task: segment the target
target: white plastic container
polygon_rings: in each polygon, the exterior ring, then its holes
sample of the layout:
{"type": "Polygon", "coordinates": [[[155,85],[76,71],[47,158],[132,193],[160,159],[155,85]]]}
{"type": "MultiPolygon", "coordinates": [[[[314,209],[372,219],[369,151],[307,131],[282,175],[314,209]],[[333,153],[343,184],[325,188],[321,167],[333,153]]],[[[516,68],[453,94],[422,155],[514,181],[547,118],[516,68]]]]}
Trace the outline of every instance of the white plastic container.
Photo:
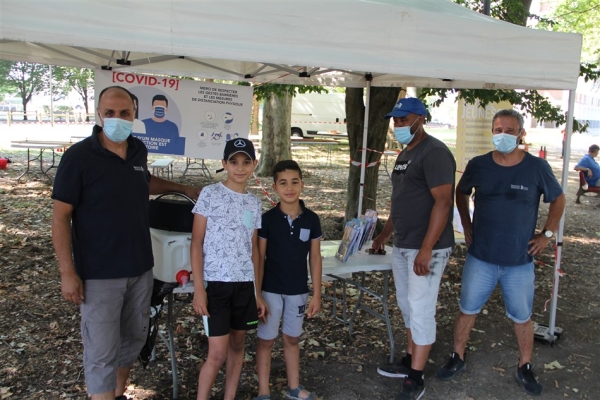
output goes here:
{"type": "Polygon", "coordinates": [[[165,282],[177,282],[176,276],[179,271],[184,270],[191,272],[190,253],[191,233],[182,233],[150,228],[154,260],[154,264],[153,272],[155,279],[165,282]]]}

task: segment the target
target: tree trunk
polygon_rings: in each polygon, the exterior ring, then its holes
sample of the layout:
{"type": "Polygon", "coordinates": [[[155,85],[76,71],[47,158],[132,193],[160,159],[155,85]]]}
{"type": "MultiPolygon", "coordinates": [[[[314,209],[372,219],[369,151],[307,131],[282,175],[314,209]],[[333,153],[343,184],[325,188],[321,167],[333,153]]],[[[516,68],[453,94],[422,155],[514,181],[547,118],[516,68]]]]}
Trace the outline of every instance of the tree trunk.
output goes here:
{"type": "Polygon", "coordinates": [[[257,176],[271,176],[273,166],[279,161],[289,159],[291,159],[291,141],[290,137],[291,127],[291,118],[292,96],[286,93],[280,97],[272,93],[265,100],[263,112],[262,130],[261,151],[260,161],[257,172],[257,176]]]}
{"type": "Polygon", "coordinates": [[[89,105],[88,94],[87,89],[84,89],[84,95],[82,96],[84,104],[85,112],[85,122],[89,122],[89,105]]]}
{"type": "Polygon", "coordinates": [[[260,103],[257,99],[257,98],[256,94],[253,98],[253,102],[252,113],[251,129],[250,133],[253,135],[257,135],[259,130],[259,113],[260,103]]]}
{"type": "Polygon", "coordinates": [[[523,17],[521,21],[521,25],[523,26],[526,26],[527,20],[527,14],[528,14],[531,7],[532,1],[533,0],[521,0],[522,3],[525,11],[525,15],[523,17]]]}
{"type": "Polygon", "coordinates": [[[28,101],[27,101],[23,98],[22,97],[23,113],[23,120],[28,120],[27,115],[27,105],[28,101]]]}
{"type": "MultiPolygon", "coordinates": [[[[380,151],[384,150],[389,124],[389,119],[384,119],[385,115],[392,110],[400,92],[400,88],[394,87],[371,87],[370,110],[368,120],[368,133],[367,148],[380,151]]],[[[346,88],[346,106],[347,126],[351,159],[360,163],[362,156],[361,151],[363,139],[365,105],[363,99],[363,88],[346,88]]],[[[345,212],[346,220],[357,216],[359,194],[360,196],[360,167],[350,164],[347,200],[345,212]]],[[[376,209],[376,202],[378,182],[378,165],[366,168],[362,207],[361,214],[367,209],[376,209]]],[[[380,152],[367,151],[367,164],[379,160],[383,156],[380,152]]]]}

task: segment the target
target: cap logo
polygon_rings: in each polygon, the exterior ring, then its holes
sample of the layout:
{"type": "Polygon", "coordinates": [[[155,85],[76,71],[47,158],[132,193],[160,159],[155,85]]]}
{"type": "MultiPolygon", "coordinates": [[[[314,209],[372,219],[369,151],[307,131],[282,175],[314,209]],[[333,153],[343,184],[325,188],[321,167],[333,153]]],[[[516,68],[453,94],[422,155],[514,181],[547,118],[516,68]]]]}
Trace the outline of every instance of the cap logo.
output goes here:
{"type": "Polygon", "coordinates": [[[246,145],[245,141],[239,139],[237,140],[233,143],[235,147],[245,147],[246,145]]]}

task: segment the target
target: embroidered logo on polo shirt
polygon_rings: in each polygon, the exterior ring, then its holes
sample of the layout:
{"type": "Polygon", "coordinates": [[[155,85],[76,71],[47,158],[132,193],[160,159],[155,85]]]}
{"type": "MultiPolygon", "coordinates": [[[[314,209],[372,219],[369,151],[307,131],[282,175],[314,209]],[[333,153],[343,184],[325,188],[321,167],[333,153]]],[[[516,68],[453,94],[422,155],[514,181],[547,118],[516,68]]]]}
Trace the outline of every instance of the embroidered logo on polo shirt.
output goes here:
{"type": "Polygon", "coordinates": [[[521,190],[528,191],[528,187],[521,185],[517,185],[511,184],[511,189],[521,190]]]}
{"type": "Polygon", "coordinates": [[[139,171],[143,172],[144,170],[145,169],[141,166],[133,166],[133,167],[135,171],[139,171]]]}

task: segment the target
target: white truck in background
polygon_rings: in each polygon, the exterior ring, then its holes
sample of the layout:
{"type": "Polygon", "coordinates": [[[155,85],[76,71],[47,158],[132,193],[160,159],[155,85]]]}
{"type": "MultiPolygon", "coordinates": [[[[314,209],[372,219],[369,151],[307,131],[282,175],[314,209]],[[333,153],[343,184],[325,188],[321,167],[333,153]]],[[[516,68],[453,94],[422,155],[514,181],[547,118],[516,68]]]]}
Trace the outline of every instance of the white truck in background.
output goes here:
{"type": "Polygon", "coordinates": [[[294,97],[292,103],[291,126],[291,135],[298,137],[341,136],[347,136],[345,105],[345,93],[309,93],[307,94],[299,94],[294,97]]]}

